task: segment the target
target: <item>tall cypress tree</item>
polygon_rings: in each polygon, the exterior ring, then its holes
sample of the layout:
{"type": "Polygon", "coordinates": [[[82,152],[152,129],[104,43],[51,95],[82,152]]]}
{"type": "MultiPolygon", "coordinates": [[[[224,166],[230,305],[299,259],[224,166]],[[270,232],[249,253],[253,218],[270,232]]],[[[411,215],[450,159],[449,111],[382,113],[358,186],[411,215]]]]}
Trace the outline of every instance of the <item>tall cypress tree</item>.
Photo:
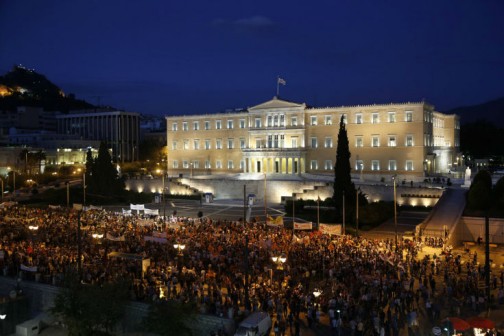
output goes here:
{"type": "Polygon", "coordinates": [[[337,209],[341,209],[342,205],[343,192],[344,191],[346,207],[350,208],[354,207],[356,192],[355,187],[351,179],[351,174],[350,160],[351,154],[349,150],[349,145],[347,132],[343,116],[341,116],[340,125],[338,136],[338,140],[336,156],[336,161],[334,169],[335,173],[334,190],[333,198],[337,209]]]}
{"type": "Polygon", "coordinates": [[[101,142],[100,145],[97,158],[94,160],[90,178],[90,185],[93,189],[92,192],[103,195],[113,195],[123,190],[124,188],[124,181],[119,178],[117,169],[115,167],[112,162],[112,158],[105,142],[101,142]]]}

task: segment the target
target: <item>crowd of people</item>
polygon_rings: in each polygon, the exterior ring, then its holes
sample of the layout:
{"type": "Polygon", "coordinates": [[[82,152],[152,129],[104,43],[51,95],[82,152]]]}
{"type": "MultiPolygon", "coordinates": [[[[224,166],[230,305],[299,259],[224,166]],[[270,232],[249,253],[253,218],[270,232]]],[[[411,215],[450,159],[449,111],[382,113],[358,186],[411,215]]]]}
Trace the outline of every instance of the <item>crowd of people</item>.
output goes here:
{"type": "MultiPolygon", "coordinates": [[[[300,335],[300,320],[305,319],[309,327],[316,329],[322,312],[327,313],[334,335],[398,335],[403,328],[420,335],[420,320],[438,324],[443,310],[449,311],[452,316],[459,316],[465,308],[476,313],[486,305],[486,298],[479,285],[484,275],[482,268],[473,257],[467,261],[461,256],[444,255],[419,257],[423,241],[413,243],[403,242],[396,246],[392,240],[370,240],[360,237],[332,236],[315,231],[293,231],[258,223],[200,218],[182,218],[173,216],[165,223],[157,219],[146,219],[139,215],[122,215],[101,210],[79,211],[70,209],[32,209],[20,205],[0,209],[0,261],[4,276],[19,277],[62,286],[66,271],[75,266],[81,255],[81,281],[98,284],[117,279],[130,279],[131,300],[144,301],[173,300],[196,302],[201,312],[235,319],[244,310],[269,312],[274,319],[273,332],[277,335],[300,335]],[[271,261],[273,256],[285,258],[285,263],[271,261]],[[174,248],[174,244],[184,245],[186,249],[174,248]]],[[[500,303],[504,303],[504,271],[493,275],[493,288],[500,303]]]]}

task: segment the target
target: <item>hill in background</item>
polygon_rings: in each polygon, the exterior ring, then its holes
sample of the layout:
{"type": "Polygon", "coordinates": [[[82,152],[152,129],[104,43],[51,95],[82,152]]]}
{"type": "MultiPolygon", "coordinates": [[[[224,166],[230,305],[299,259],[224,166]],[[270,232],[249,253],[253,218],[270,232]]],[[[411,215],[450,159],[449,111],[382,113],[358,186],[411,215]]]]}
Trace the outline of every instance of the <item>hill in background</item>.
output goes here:
{"type": "Polygon", "coordinates": [[[464,125],[478,121],[485,120],[500,128],[504,128],[504,97],[477,105],[475,105],[455,108],[445,112],[449,114],[458,114],[461,118],[461,124],[464,125]]]}
{"type": "Polygon", "coordinates": [[[29,106],[42,107],[47,111],[59,111],[66,113],[71,110],[93,109],[95,106],[83,100],[76,99],[73,94],[67,95],[56,85],[51,82],[44,76],[34,71],[21,66],[14,66],[11,71],[0,77],[0,110],[7,110],[14,111],[19,106],[29,106]]]}

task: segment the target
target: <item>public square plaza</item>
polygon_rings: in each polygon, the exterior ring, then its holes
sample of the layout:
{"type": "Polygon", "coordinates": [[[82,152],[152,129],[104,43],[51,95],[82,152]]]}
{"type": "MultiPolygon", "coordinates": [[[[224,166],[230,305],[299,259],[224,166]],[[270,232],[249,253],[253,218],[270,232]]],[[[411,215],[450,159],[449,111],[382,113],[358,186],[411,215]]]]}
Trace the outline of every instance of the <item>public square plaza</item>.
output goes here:
{"type": "MultiPolygon", "coordinates": [[[[200,313],[238,320],[249,311],[266,311],[271,315],[274,325],[271,332],[277,335],[429,335],[437,325],[442,331],[446,317],[471,317],[485,313],[490,305],[494,317],[504,306],[504,247],[492,247],[492,277],[491,284],[492,302],[486,302],[484,284],[484,255],[483,244],[457,248],[449,252],[433,243],[437,238],[423,237],[401,242],[396,247],[393,239],[386,239],[345,236],[331,236],[314,231],[295,231],[255,221],[253,212],[251,222],[244,224],[240,215],[244,210],[237,204],[231,204],[208,216],[186,216],[181,213],[213,212],[211,206],[173,201],[165,210],[166,220],[138,215],[100,209],[81,211],[63,208],[35,209],[14,205],[0,209],[3,262],[3,276],[61,286],[68,268],[76,266],[80,249],[82,255],[81,276],[84,283],[103,283],[119,278],[130,279],[130,300],[145,302],[174,299],[180,302],[197,302],[200,313]]],[[[502,327],[502,316],[492,318],[496,325],[502,327]]],[[[270,208],[269,212],[281,211],[270,208]]]]}

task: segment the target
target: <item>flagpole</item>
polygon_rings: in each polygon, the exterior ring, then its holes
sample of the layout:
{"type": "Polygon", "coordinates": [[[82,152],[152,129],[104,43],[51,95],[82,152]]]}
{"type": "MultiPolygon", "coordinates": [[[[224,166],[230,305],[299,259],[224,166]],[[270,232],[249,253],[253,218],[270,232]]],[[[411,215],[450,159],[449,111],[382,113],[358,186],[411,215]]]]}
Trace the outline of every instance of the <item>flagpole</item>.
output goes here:
{"type": "Polygon", "coordinates": [[[279,91],[280,79],[279,81],[280,77],[278,75],[277,77],[277,87],[276,96],[278,99],[279,95],[279,91]]]}

